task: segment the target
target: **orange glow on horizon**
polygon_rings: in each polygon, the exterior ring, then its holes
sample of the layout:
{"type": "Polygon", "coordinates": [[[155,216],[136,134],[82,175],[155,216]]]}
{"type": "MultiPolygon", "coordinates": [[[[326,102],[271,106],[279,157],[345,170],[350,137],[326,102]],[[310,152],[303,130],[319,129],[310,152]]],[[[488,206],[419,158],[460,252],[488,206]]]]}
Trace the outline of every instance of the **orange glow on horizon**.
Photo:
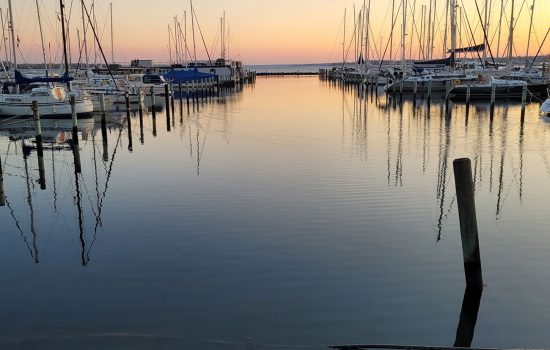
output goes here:
{"type": "MultiPolygon", "coordinates": [[[[205,0],[194,3],[196,15],[211,57],[216,58],[220,56],[219,32],[220,19],[225,9],[229,32],[229,57],[241,60],[247,64],[318,63],[342,61],[343,19],[347,8],[346,35],[346,51],[349,46],[348,61],[353,61],[354,45],[351,41],[354,19],[353,1],[327,0],[283,0],[276,2],[260,2],[252,0],[242,0],[229,3],[218,0],[205,0]]],[[[159,63],[169,61],[168,38],[168,25],[173,29],[175,15],[183,25],[184,10],[187,14],[187,46],[193,51],[189,3],[173,0],[161,0],[153,7],[150,1],[140,0],[113,0],[115,53],[116,61],[126,63],[135,58],[152,59],[159,63]]],[[[31,0],[13,1],[16,34],[20,39],[19,62],[42,62],[42,54],[35,3],[31,0]]],[[[378,60],[388,43],[391,30],[391,1],[371,0],[370,33],[371,58],[378,60]]],[[[48,60],[60,63],[61,59],[58,0],[43,0],[41,10],[48,60]]],[[[476,44],[482,43],[483,35],[474,0],[457,0],[458,6],[465,5],[465,10],[459,7],[457,17],[459,46],[473,45],[467,22],[471,25],[476,44]]],[[[414,19],[416,26],[413,30],[412,1],[408,0],[406,45],[408,58],[422,58],[418,37],[421,30],[421,6],[425,5],[428,13],[429,0],[417,0],[414,19]],[[409,47],[412,33],[412,51],[409,47]]],[[[88,8],[95,2],[98,33],[107,59],[111,60],[109,0],[84,0],[88,8]]],[[[529,7],[516,0],[515,15],[517,21],[514,38],[514,56],[524,56],[526,51],[529,21],[529,7]]],[[[533,23],[533,31],[529,53],[535,55],[548,28],[546,19],[550,17],[550,2],[536,1],[533,23]]],[[[66,1],[70,36],[72,62],[79,61],[78,37],[83,35],[79,1],[74,1],[72,6],[66,1]]],[[[434,59],[442,56],[445,19],[445,0],[437,0],[434,47],[434,59]]],[[[496,54],[500,11],[500,2],[493,0],[489,33],[492,51],[496,54]]],[[[393,59],[400,59],[401,23],[402,16],[398,13],[394,33],[392,52],[393,59]]],[[[500,54],[504,53],[507,42],[510,11],[509,5],[504,12],[501,29],[500,54]]],[[[198,59],[208,58],[197,25],[195,34],[198,59]]],[[[92,35],[88,29],[88,49],[91,62],[102,62],[101,57],[93,58],[92,35]]],[[[550,38],[542,48],[541,55],[548,55],[550,51],[550,38]]],[[[7,0],[0,0],[0,5],[5,18],[7,11],[7,0]]],[[[356,18],[363,5],[363,1],[355,1],[356,18]]],[[[400,9],[401,0],[395,0],[395,13],[400,9]]],[[[5,45],[0,53],[5,60],[5,45]]],[[[482,7],[484,1],[477,1],[482,7]]],[[[5,29],[4,40],[8,37],[5,29]]],[[[389,56],[389,47],[385,59],[389,56]]]]}

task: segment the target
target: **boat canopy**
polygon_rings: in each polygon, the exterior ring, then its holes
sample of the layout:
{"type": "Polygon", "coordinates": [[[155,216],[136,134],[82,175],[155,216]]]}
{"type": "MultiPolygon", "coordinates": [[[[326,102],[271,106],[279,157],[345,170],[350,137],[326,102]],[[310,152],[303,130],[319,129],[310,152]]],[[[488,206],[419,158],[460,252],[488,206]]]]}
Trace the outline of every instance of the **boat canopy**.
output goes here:
{"type": "Polygon", "coordinates": [[[21,84],[44,83],[53,83],[57,82],[64,83],[74,80],[74,78],[69,76],[67,72],[61,77],[30,77],[26,76],[18,70],[15,70],[15,80],[16,84],[21,84]]]}
{"type": "Polygon", "coordinates": [[[199,72],[197,68],[193,69],[175,69],[171,70],[164,74],[165,80],[170,81],[177,83],[185,83],[193,81],[196,81],[209,78],[216,78],[215,74],[199,72]]]}
{"type": "MultiPolygon", "coordinates": [[[[480,52],[485,50],[485,45],[483,42],[483,44],[471,46],[469,47],[459,48],[455,49],[455,53],[463,53],[476,52],[480,52]]],[[[449,51],[448,51],[449,53],[451,52],[449,51]]]]}
{"type": "Polygon", "coordinates": [[[448,58],[432,60],[422,61],[415,61],[414,64],[416,67],[417,65],[424,66],[452,66],[455,60],[454,54],[452,52],[451,54],[448,58]]]}

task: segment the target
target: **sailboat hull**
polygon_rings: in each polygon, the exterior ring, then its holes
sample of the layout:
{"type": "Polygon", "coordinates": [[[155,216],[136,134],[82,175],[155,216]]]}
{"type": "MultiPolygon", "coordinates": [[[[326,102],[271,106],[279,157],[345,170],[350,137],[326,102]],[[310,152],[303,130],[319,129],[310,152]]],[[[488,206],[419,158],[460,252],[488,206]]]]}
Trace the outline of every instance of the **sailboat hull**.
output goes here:
{"type": "MultiPolygon", "coordinates": [[[[509,86],[499,86],[497,85],[495,89],[495,99],[502,100],[515,100],[520,101],[522,98],[523,90],[523,86],[519,85],[509,86]]],[[[492,92],[490,86],[470,86],[470,100],[483,100],[490,101],[492,92]]],[[[547,84],[528,84],[527,90],[528,88],[527,98],[530,99],[530,95],[538,97],[544,96],[546,94],[548,86],[547,84]]],[[[467,86],[456,86],[451,91],[451,99],[458,101],[465,101],[467,93],[467,86]]]]}
{"type": "MultiPolygon", "coordinates": [[[[59,101],[57,102],[39,102],[38,106],[39,108],[39,114],[41,119],[68,119],[72,118],[72,110],[70,104],[66,101],[59,101]]],[[[7,103],[0,101],[0,117],[11,117],[15,116],[20,117],[33,117],[33,113],[30,102],[14,103],[14,101],[7,103]]],[[[89,118],[93,117],[93,104],[90,99],[78,100],[75,106],[78,119],[79,118],[89,118]]]]}

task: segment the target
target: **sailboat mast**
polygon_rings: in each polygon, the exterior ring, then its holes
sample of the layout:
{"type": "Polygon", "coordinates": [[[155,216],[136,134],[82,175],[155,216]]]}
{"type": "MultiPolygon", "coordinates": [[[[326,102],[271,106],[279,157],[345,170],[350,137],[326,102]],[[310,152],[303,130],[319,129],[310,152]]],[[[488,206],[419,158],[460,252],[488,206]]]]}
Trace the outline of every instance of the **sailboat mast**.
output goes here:
{"type": "Polygon", "coordinates": [[[496,58],[499,58],[500,54],[500,50],[501,34],[502,24],[502,20],[504,9],[504,0],[501,0],[500,13],[498,29],[498,34],[497,49],[496,58]]]}
{"type": "Polygon", "coordinates": [[[427,59],[432,59],[430,56],[430,48],[432,40],[432,0],[430,0],[430,6],[428,12],[428,26],[426,32],[426,36],[427,38],[425,43],[424,44],[427,59]]]}
{"type": "Polygon", "coordinates": [[[83,27],[83,43],[85,55],[86,67],[88,70],[89,66],[89,61],[87,43],[87,33],[85,17],[84,2],[84,0],[81,0],[82,23],[83,27]]]}
{"type": "Polygon", "coordinates": [[[532,27],[534,10],[535,0],[532,1],[531,12],[530,21],[528,38],[527,45],[526,53],[525,70],[527,71],[529,64],[529,53],[531,37],[532,27]]]}
{"type": "Polygon", "coordinates": [[[452,66],[454,69],[455,65],[455,57],[454,57],[456,49],[456,5],[455,0],[450,0],[450,22],[451,44],[451,60],[452,66]]]}
{"type": "Polygon", "coordinates": [[[2,28],[2,45],[5,45],[5,54],[6,62],[8,62],[10,61],[8,56],[9,54],[9,49],[6,36],[5,37],[4,24],[4,19],[3,10],[4,9],[0,8],[0,20],[2,28]]]}
{"type": "MultiPolygon", "coordinates": [[[[63,0],[60,0],[60,12],[61,18],[62,32],[63,48],[64,60],[65,70],[65,74],[68,75],[69,71],[69,67],[67,49],[66,36],[65,27],[64,8],[64,4],[63,0]]],[[[70,82],[67,82],[67,87],[70,92],[71,90],[71,86],[70,82]]]]}
{"type": "Polygon", "coordinates": [[[187,14],[185,10],[184,12],[184,51],[184,64],[187,65],[188,58],[187,55],[187,14]]]}
{"type": "Polygon", "coordinates": [[[220,34],[221,38],[220,43],[220,57],[223,58],[223,33],[223,19],[224,18],[220,17],[220,34]]]}
{"type": "Polygon", "coordinates": [[[342,69],[344,69],[345,65],[345,50],[346,32],[346,21],[347,9],[345,9],[344,18],[344,28],[343,33],[342,52],[342,69]]]}
{"type": "Polygon", "coordinates": [[[406,49],[405,45],[406,35],[406,12],[407,14],[406,8],[407,4],[407,0],[402,0],[402,29],[401,56],[402,71],[405,72],[405,59],[406,49]]]}
{"type": "Polygon", "coordinates": [[[447,52],[447,48],[448,30],[448,21],[449,15],[448,17],[449,11],[449,0],[447,0],[445,3],[445,27],[444,31],[443,48],[443,57],[446,57],[447,52]]]}
{"type": "Polygon", "coordinates": [[[437,2],[438,1],[434,0],[433,9],[433,16],[431,32],[432,33],[431,37],[430,50],[430,59],[433,59],[433,53],[435,46],[434,47],[435,35],[435,28],[437,17],[437,2]]]}
{"type": "Polygon", "coordinates": [[[194,61],[196,62],[197,61],[196,50],[195,31],[194,26],[194,12],[192,0],[190,0],[191,14],[192,30],[193,48],[194,61]]]}
{"type": "Polygon", "coordinates": [[[392,15],[391,22],[392,26],[390,34],[390,45],[389,60],[391,61],[393,58],[393,34],[394,28],[393,26],[395,18],[395,0],[392,0],[392,15]]]}
{"type": "MultiPolygon", "coordinates": [[[[13,53],[13,66],[14,72],[17,68],[17,63],[16,46],[15,41],[14,26],[13,17],[12,4],[11,0],[8,0],[9,12],[9,25],[11,38],[11,42],[13,53]]],[[[16,88],[16,93],[19,93],[19,86],[17,83],[16,88]]]]}
{"type": "Polygon", "coordinates": [[[511,5],[511,15],[509,32],[508,51],[508,64],[510,71],[512,67],[513,44],[513,40],[514,20],[514,6],[515,2],[516,1],[512,0],[511,5]]]}
{"type": "Polygon", "coordinates": [[[168,39],[169,57],[169,65],[172,65],[172,60],[171,43],[171,29],[169,24],[168,27],[168,39]]]}
{"type": "Polygon", "coordinates": [[[487,56],[487,46],[489,43],[487,42],[488,34],[488,14],[489,10],[488,5],[488,0],[485,0],[484,24],[483,26],[484,34],[484,40],[483,59],[483,64],[484,68],[486,66],[487,56]]]}
{"type": "Polygon", "coordinates": [[[44,68],[46,73],[46,76],[48,76],[48,70],[46,54],[44,43],[44,40],[42,26],[41,21],[40,10],[38,0],[35,1],[36,4],[38,19],[39,28],[40,32],[41,41],[44,64],[44,68]]]}
{"type": "Polygon", "coordinates": [[[180,63],[179,56],[179,46],[177,30],[178,26],[177,16],[174,16],[174,38],[173,36],[174,41],[175,59],[175,64],[179,64],[180,63]]]}
{"type": "Polygon", "coordinates": [[[365,40],[366,50],[365,65],[367,65],[367,63],[370,59],[369,40],[370,29],[369,31],[370,23],[370,16],[371,0],[369,0],[368,5],[367,15],[366,24],[366,38],[365,40]]]}
{"type": "Polygon", "coordinates": [[[110,13],[111,31],[111,58],[112,64],[115,64],[114,44],[113,22],[113,5],[111,1],[110,6],[110,13]]]}
{"type": "Polygon", "coordinates": [[[409,50],[409,59],[411,59],[413,58],[412,54],[414,31],[416,20],[415,21],[416,4],[416,0],[413,1],[412,14],[412,18],[410,31],[409,50]]]}

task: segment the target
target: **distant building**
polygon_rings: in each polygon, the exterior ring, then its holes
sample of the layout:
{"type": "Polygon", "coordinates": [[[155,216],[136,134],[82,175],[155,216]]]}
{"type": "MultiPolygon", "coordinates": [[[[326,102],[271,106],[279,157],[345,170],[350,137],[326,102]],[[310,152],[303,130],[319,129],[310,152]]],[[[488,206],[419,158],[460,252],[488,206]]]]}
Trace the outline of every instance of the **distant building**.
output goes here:
{"type": "Polygon", "coordinates": [[[131,67],[134,68],[149,68],[153,67],[153,60],[148,60],[136,59],[131,61],[131,67]]]}

